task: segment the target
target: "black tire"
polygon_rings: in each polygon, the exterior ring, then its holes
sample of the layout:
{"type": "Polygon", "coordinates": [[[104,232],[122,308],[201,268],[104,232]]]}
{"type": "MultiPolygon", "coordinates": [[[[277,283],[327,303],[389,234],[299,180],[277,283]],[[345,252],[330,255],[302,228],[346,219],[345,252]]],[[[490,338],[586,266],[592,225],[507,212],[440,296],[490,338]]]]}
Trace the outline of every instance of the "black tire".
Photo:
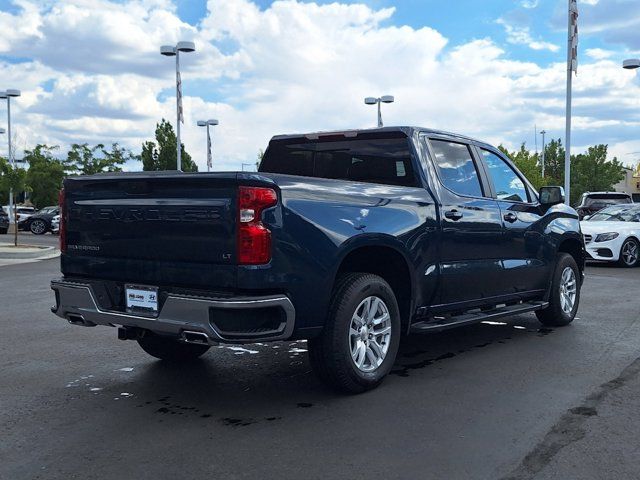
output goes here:
{"type": "MultiPolygon", "coordinates": [[[[332,299],[323,331],[319,337],[309,340],[308,345],[310,363],[316,373],[325,383],[339,391],[352,394],[360,393],[377,387],[391,370],[395,360],[400,342],[401,324],[399,309],[395,295],[388,283],[380,277],[372,274],[358,273],[350,273],[341,276],[337,281],[332,294],[332,299]],[[352,318],[363,301],[373,296],[381,300],[388,311],[391,335],[383,345],[388,345],[388,349],[379,366],[371,371],[362,371],[354,362],[351,355],[353,337],[350,334],[352,318]]],[[[366,342],[366,350],[368,354],[370,343],[366,342]]],[[[355,337],[356,341],[364,342],[355,337]]]]}
{"type": "Polygon", "coordinates": [[[171,337],[166,337],[154,335],[145,335],[137,340],[140,346],[145,352],[154,357],[163,360],[173,362],[184,362],[193,361],[208,351],[210,347],[206,345],[191,344],[180,342],[176,339],[171,337]]]}
{"type": "Polygon", "coordinates": [[[8,230],[9,229],[0,229],[0,234],[5,235],[3,234],[7,234],[8,230]]]}
{"type": "Polygon", "coordinates": [[[618,262],[619,265],[626,268],[633,268],[637,266],[640,262],[640,243],[634,238],[627,238],[623,243],[622,247],[621,245],[620,256],[618,262]],[[626,256],[625,251],[630,248],[635,253],[634,258],[629,258],[628,253],[626,256]]]}
{"type": "Polygon", "coordinates": [[[536,316],[541,323],[547,326],[565,326],[571,323],[575,317],[579,306],[580,297],[581,279],[580,271],[575,260],[571,255],[564,253],[560,253],[556,258],[556,266],[553,275],[550,295],[549,300],[549,306],[542,310],[536,311],[536,316]],[[563,274],[567,268],[572,269],[575,281],[575,298],[572,309],[568,312],[563,309],[561,296],[562,278],[563,274]]]}
{"type": "Polygon", "coordinates": [[[41,235],[45,234],[48,230],[48,226],[46,222],[44,220],[38,219],[34,219],[36,220],[31,221],[29,226],[29,230],[35,235],[41,235]]]}

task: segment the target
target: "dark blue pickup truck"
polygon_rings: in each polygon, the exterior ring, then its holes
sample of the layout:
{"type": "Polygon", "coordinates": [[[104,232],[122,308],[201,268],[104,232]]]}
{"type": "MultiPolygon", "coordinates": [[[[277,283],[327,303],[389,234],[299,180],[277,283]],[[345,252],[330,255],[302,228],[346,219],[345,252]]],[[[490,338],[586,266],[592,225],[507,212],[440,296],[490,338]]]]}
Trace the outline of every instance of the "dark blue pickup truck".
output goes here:
{"type": "Polygon", "coordinates": [[[544,325],[567,325],[577,313],[584,268],[584,245],[576,211],[564,205],[560,187],[543,187],[539,193],[501,152],[488,144],[459,135],[414,127],[389,128],[278,136],[271,140],[257,173],[244,172],[187,174],[174,172],[111,174],[67,178],[61,196],[61,278],[52,282],[56,300],[53,312],[75,325],[117,325],[119,339],[135,339],[147,353],[168,361],[194,360],[216,343],[243,343],[307,338],[311,364],[322,379],[345,392],[360,392],[377,386],[392,368],[402,334],[431,332],[534,310],[544,325]]]}

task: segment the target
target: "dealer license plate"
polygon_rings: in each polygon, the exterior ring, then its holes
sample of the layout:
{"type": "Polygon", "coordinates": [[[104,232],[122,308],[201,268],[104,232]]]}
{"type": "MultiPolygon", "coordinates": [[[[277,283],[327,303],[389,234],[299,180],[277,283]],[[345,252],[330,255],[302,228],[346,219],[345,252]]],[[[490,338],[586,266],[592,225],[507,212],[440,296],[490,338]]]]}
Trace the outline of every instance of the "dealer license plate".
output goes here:
{"type": "Polygon", "coordinates": [[[151,313],[157,313],[158,309],[158,289],[155,287],[149,287],[129,285],[125,286],[126,298],[126,306],[127,310],[134,310],[143,311],[151,313]]]}

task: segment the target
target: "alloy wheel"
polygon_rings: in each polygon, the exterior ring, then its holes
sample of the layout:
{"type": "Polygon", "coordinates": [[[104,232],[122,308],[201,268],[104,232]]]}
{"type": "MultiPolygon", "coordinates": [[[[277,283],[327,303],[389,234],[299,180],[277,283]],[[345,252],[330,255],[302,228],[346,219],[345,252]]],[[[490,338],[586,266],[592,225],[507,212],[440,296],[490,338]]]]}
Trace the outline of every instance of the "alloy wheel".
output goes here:
{"type": "Polygon", "coordinates": [[[572,313],[575,304],[577,293],[577,284],[575,272],[572,268],[567,266],[564,269],[561,275],[560,286],[560,304],[562,311],[568,315],[572,313]]]}
{"type": "Polygon", "coordinates": [[[370,296],[360,302],[352,316],[349,332],[349,337],[351,357],[356,367],[363,372],[374,372],[383,362],[389,349],[391,337],[391,318],[388,307],[380,297],[370,296]]]}
{"type": "Polygon", "coordinates": [[[35,220],[31,223],[30,228],[31,232],[35,234],[41,234],[45,232],[46,228],[46,224],[41,220],[35,220]]]}
{"type": "Polygon", "coordinates": [[[635,265],[638,259],[638,245],[635,241],[631,240],[627,240],[623,245],[621,252],[622,257],[625,264],[629,266],[635,265]]]}

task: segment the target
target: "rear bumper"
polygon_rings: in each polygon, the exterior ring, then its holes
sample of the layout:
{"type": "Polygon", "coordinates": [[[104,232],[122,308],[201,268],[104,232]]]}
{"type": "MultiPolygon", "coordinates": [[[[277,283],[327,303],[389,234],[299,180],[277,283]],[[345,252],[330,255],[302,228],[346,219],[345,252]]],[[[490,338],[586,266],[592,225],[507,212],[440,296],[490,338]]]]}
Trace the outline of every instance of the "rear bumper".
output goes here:
{"type": "Polygon", "coordinates": [[[105,325],[141,328],[155,333],[186,338],[185,333],[203,333],[207,335],[208,343],[243,343],[274,340],[283,340],[292,336],[295,323],[295,310],[289,298],[284,295],[216,298],[169,294],[155,316],[116,310],[106,310],[98,305],[96,294],[91,284],[64,280],[53,280],[50,287],[55,291],[56,305],[52,308],[52,312],[74,324],[86,326],[105,325]],[[252,329],[241,321],[247,317],[254,318],[259,317],[262,312],[278,312],[271,328],[252,329]],[[225,331],[216,324],[216,317],[224,317],[225,331]],[[238,325],[243,324],[243,328],[233,328],[233,318],[238,318],[238,325]]]}

